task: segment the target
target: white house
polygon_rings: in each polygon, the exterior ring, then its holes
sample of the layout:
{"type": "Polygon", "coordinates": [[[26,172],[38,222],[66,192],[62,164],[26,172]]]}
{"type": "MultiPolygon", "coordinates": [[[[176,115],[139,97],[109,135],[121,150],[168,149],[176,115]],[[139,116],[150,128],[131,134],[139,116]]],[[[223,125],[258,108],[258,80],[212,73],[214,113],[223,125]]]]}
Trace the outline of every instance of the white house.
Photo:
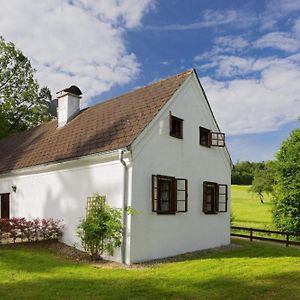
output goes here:
{"type": "Polygon", "coordinates": [[[0,141],[0,175],[1,217],[51,217],[64,220],[65,226],[63,241],[67,244],[80,247],[80,241],[77,236],[76,229],[80,219],[86,212],[87,197],[97,192],[102,195],[106,195],[107,202],[112,206],[124,209],[129,205],[139,211],[140,215],[124,216],[123,220],[126,231],[121,248],[109,259],[129,264],[136,262],[176,255],[181,253],[225,245],[230,243],[230,181],[232,164],[225,143],[225,136],[220,131],[195,70],[190,70],[185,72],[120,96],[86,109],[80,110],[80,90],[73,86],[58,93],[58,119],[0,141]]]}

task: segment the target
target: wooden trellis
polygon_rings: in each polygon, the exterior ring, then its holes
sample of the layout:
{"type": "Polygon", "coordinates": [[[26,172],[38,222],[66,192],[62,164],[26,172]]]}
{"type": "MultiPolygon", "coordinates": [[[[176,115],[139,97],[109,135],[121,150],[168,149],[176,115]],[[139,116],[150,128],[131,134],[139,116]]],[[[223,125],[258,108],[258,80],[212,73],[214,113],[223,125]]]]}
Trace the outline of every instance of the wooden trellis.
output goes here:
{"type": "Polygon", "coordinates": [[[100,208],[106,200],[106,196],[102,195],[94,195],[96,196],[88,197],[87,197],[86,214],[88,215],[91,209],[97,207],[95,208],[100,208]]]}

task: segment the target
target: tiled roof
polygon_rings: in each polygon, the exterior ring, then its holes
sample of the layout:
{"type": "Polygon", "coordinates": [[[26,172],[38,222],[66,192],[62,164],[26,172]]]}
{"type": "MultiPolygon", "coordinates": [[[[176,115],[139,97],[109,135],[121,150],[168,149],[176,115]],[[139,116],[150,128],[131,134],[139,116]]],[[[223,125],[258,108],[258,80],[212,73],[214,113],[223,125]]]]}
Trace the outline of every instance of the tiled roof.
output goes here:
{"type": "Polygon", "coordinates": [[[88,155],[122,148],[131,145],[136,138],[151,121],[186,79],[193,72],[191,70],[152,84],[82,110],[79,115],[74,118],[62,128],[57,128],[57,119],[0,141],[0,172],[1,172],[54,162],[76,158],[88,155]]]}

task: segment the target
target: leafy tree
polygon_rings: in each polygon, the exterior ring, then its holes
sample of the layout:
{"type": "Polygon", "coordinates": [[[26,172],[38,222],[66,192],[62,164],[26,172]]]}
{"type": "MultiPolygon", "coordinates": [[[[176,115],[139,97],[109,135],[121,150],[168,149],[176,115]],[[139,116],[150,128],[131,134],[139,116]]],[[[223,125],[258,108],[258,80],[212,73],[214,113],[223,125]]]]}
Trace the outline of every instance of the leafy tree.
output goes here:
{"type": "Polygon", "coordinates": [[[51,119],[48,108],[51,100],[51,95],[49,90],[46,86],[40,89],[38,84],[34,77],[35,70],[32,67],[28,58],[24,56],[21,50],[17,49],[13,43],[7,43],[0,35],[0,138],[7,136],[38,125],[51,119]]]}
{"type": "Polygon", "coordinates": [[[300,232],[300,128],[293,130],[289,138],[283,142],[279,151],[277,154],[276,173],[276,181],[273,194],[275,202],[273,214],[274,223],[279,229],[291,232],[300,232]]]}
{"type": "Polygon", "coordinates": [[[275,161],[269,161],[262,163],[255,169],[254,174],[254,178],[252,182],[252,185],[249,190],[255,193],[259,196],[261,203],[264,203],[263,198],[263,193],[265,193],[269,194],[273,192],[274,178],[275,165],[275,161]]]}

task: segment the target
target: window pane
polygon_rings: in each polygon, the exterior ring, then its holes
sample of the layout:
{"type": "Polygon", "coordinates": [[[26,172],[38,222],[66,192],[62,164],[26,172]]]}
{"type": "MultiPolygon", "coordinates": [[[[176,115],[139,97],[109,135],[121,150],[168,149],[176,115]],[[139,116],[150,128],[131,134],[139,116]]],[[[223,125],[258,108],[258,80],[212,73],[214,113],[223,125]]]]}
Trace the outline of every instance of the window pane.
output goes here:
{"type": "Polygon", "coordinates": [[[219,194],[226,194],[226,185],[219,185],[219,194]]]}
{"type": "Polygon", "coordinates": [[[163,212],[168,212],[170,209],[170,195],[171,181],[168,179],[160,178],[159,181],[159,203],[160,211],[163,212]]]}
{"type": "Polygon", "coordinates": [[[224,212],[226,209],[226,203],[220,202],[219,203],[219,211],[223,212],[222,211],[224,212]]]}
{"type": "Polygon", "coordinates": [[[161,202],[161,206],[160,204],[161,210],[163,212],[168,212],[169,210],[169,202],[161,202]]]}
{"type": "Polygon", "coordinates": [[[224,202],[225,204],[226,200],[226,195],[224,194],[225,195],[219,194],[219,202],[224,202]]]}
{"type": "Polygon", "coordinates": [[[206,208],[207,212],[212,212],[212,207],[211,203],[206,202],[208,203],[206,203],[206,208]]]}
{"type": "Polygon", "coordinates": [[[207,203],[211,204],[212,202],[212,197],[213,199],[212,194],[207,194],[206,200],[206,204],[207,203]]]}
{"type": "Polygon", "coordinates": [[[177,190],[185,190],[185,180],[177,180],[177,190]]]}
{"type": "Polygon", "coordinates": [[[177,200],[185,200],[186,193],[184,192],[186,191],[177,191],[177,200]]]}
{"type": "Polygon", "coordinates": [[[177,210],[180,211],[185,211],[186,207],[185,209],[185,201],[178,201],[177,204],[177,210]]]}
{"type": "Polygon", "coordinates": [[[167,201],[168,203],[169,199],[169,191],[168,190],[166,191],[161,191],[161,195],[160,200],[163,201],[167,201]]]}

